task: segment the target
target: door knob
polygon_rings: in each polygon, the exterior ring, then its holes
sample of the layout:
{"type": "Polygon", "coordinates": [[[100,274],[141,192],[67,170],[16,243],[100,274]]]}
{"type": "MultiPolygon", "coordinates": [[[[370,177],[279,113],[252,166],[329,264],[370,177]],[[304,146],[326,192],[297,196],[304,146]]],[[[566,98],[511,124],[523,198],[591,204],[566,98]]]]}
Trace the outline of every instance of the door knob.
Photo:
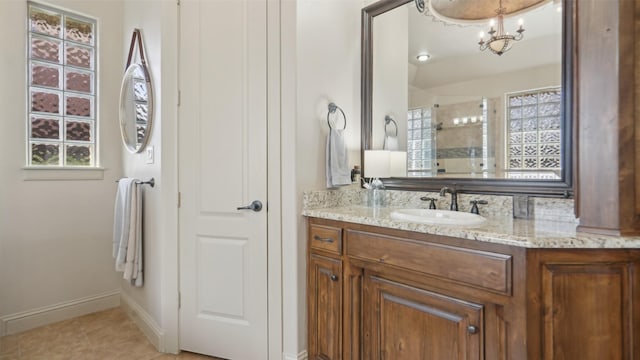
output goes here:
{"type": "Polygon", "coordinates": [[[475,326],[471,325],[467,327],[467,330],[469,334],[474,334],[478,333],[478,328],[475,326]]]}
{"type": "Polygon", "coordinates": [[[262,202],[258,200],[254,200],[250,205],[241,207],[238,207],[237,210],[251,210],[255,212],[258,212],[262,210],[262,202]]]}

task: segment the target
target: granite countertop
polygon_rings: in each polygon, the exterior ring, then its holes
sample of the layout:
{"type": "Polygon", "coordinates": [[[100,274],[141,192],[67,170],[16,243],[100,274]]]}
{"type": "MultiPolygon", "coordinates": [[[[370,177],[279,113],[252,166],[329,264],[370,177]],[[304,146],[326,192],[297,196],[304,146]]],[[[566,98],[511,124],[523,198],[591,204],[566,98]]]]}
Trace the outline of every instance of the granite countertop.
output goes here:
{"type": "Polygon", "coordinates": [[[303,211],[303,216],[327,219],[417,232],[515,246],[531,248],[640,248],[640,237],[619,237],[576,232],[577,223],[543,220],[529,220],[515,219],[505,216],[493,217],[487,216],[487,222],[480,226],[474,227],[466,227],[442,225],[430,225],[391,219],[390,214],[397,207],[374,208],[354,205],[342,207],[307,209],[303,211]]]}

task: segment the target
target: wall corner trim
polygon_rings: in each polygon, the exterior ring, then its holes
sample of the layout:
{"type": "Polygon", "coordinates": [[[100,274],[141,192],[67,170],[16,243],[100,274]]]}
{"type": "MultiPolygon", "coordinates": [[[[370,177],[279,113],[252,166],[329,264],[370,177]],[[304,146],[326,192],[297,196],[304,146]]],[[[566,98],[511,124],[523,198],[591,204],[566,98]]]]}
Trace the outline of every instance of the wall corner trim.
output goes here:
{"type": "Polygon", "coordinates": [[[73,318],[104,310],[116,307],[120,305],[120,290],[115,290],[95,295],[50,305],[18,313],[8,315],[0,318],[0,336],[15,334],[38,327],[73,318]]]}
{"type": "Polygon", "coordinates": [[[164,332],[150,314],[144,309],[130,296],[124,292],[121,293],[122,307],[126,313],[134,322],[147,338],[154,347],[160,352],[165,352],[165,336],[164,332]]]}
{"type": "Polygon", "coordinates": [[[302,350],[297,356],[295,355],[287,354],[283,354],[283,360],[307,360],[308,358],[308,354],[306,350],[302,350]]]}

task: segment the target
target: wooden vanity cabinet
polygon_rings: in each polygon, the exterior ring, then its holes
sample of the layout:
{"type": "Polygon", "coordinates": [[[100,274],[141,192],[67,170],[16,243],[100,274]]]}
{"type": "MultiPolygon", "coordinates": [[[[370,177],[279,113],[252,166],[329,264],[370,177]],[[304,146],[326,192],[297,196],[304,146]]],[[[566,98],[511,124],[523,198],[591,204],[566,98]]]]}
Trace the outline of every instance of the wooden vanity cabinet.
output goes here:
{"type": "Polygon", "coordinates": [[[640,250],[606,249],[532,249],[396,230],[309,217],[308,286],[309,359],[441,359],[534,360],[569,359],[640,359],[640,250]]]}
{"type": "Polygon", "coordinates": [[[477,360],[482,358],[483,306],[387,279],[380,276],[371,274],[365,276],[362,313],[363,319],[363,354],[365,359],[470,359],[477,360]]]}
{"type": "Polygon", "coordinates": [[[342,348],[341,344],[342,314],[342,283],[341,279],[342,273],[342,265],[340,260],[333,259],[313,254],[309,258],[309,308],[309,328],[312,335],[309,340],[309,348],[311,353],[315,354],[311,359],[340,359],[342,348]]]}
{"type": "Polygon", "coordinates": [[[540,359],[544,360],[559,359],[613,360],[640,359],[640,249],[590,249],[586,250],[548,249],[530,249],[527,255],[528,328],[529,342],[534,346],[529,346],[529,359],[540,359]]]}
{"type": "Polygon", "coordinates": [[[309,225],[308,283],[307,288],[308,310],[308,350],[310,359],[342,359],[342,315],[343,303],[342,288],[343,284],[342,277],[343,273],[341,256],[342,229],[329,226],[309,225]]]}
{"type": "Polygon", "coordinates": [[[524,253],[522,249],[482,243],[475,247],[462,247],[464,240],[432,236],[425,242],[421,234],[314,218],[310,218],[308,245],[308,349],[310,359],[473,359],[526,359],[524,318],[517,315],[515,309],[524,306],[525,299],[524,292],[519,290],[523,281],[514,284],[514,277],[523,277],[513,272],[514,263],[524,267],[524,253]],[[514,319],[508,324],[504,321],[506,315],[514,319]],[[334,233],[333,242],[328,241],[330,231],[334,233]],[[329,281],[331,274],[338,275],[334,282],[329,281]],[[342,303],[339,310],[332,306],[337,303],[342,303]]]}

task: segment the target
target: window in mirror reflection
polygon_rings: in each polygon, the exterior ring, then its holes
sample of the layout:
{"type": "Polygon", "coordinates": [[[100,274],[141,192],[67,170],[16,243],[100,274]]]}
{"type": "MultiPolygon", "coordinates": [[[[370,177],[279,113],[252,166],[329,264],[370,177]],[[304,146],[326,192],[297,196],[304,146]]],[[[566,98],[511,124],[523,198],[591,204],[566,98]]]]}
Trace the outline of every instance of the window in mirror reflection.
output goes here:
{"type": "MultiPolygon", "coordinates": [[[[535,178],[558,179],[561,165],[561,91],[559,87],[545,89],[535,90],[512,94],[507,94],[506,99],[507,131],[509,140],[507,165],[509,170],[537,170],[535,178]]],[[[515,176],[526,177],[526,173],[514,173],[515,176]]]]}
{"type": "Polygon", "coordinates": [[[434,163],[434,156],[435,132],[438,126],[432,126],[432,108],[417,108],[408,110],[407,122],[407,166],[408,176],[416,177],[431,176],[434,163]]]}

